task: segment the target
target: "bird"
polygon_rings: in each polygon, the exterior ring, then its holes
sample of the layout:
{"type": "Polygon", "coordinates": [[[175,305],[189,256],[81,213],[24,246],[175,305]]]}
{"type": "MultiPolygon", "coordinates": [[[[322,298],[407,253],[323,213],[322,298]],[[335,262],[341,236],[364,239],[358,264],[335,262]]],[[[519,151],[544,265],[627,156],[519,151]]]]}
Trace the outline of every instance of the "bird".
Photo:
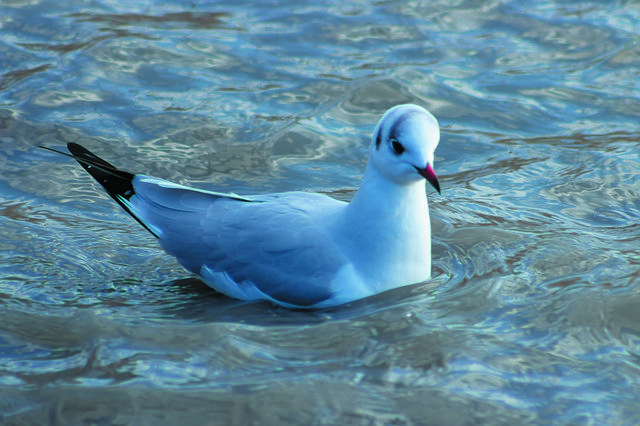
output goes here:
{"type": "Polygon", "coordinates": [[[285,308],[310,309],[334,307],[403,286],[425,282],[431,277],[431,229],[426,182],[440,194],[440,185],[434,169],[434,152],[440,140],[438,120],[423,107],[413,104],[403,104],[392,107],[383,114],[374,129],[369,149],[369,156],[361,183],[350,202],[340,201],[323,194],[299,191],[244,196],[192,188],[151,176],[120,170],[77,143],[68,143],[69,156],[75,159],[125,211],[156,237],[164,251],[213,289],[232,298],[250,301],[266,300],[285,308]]]}

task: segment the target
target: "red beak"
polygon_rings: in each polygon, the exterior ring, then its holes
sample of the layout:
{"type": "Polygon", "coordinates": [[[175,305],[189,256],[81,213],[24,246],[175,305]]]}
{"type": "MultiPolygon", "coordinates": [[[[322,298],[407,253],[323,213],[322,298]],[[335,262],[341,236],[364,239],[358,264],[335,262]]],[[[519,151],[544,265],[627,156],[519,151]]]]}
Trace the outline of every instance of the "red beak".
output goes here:
{"type": "Polygon", "coordinates": [[[439,194],[441,193],[440,186],[436,175],[431,165],[427,164],[426,168],[423,169],[416,167],[416,169],[420,175],[424,177],[435,189],[439,194]]]}

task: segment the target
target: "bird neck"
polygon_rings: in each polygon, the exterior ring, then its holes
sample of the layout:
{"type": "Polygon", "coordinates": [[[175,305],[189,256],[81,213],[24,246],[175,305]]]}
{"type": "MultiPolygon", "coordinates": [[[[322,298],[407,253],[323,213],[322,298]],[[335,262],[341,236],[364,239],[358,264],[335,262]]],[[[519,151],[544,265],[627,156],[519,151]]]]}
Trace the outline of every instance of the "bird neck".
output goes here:
{"type": "Polygon", "coordinates": [[[431,261],[431,231],[425,182],[419,181],[406,185],[399,185],[388,180],[373,167],[368,165],[361,185],[351,202],[346,208],[341,222],[340,231],[343,238],[343,247],[354,261],[354,266],[378,292],[397,285],[420,282],[429,278],[431,261]]]}
{"type": "Polygon", "coordinates": [[[371,162],[367,165],[361,185],[347,208],[347,215],[353,215],[355,221],[361,221],[364,216],[375,222],[402,225],[399,221],[407,221],[429,224],[427,195],[425,181],[421,180],[411,183],[402,185],[391,181],[380,173],[371,162]]]}

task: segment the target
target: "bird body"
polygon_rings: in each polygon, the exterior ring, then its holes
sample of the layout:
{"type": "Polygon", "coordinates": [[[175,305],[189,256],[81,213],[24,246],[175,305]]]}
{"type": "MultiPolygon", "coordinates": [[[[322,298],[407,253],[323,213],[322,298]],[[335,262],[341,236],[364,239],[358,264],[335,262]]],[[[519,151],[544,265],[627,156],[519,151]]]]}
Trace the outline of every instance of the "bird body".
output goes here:
{"type": "Polygon", "coordinates": [[[156,237],[164,250],[211,287],[231,297],[246,300],[264,299],[283,306],[297,308],[318,308],[338,305],[401,286],[425,281],[431,277],[431,233],[425,179],[439,191],[439,184],[433,169],[433,153],[439,140],[438,124],[434,117],[421,107],[409,104],[397,106],[387,111],[375,128],[370,149],[370,156],[361,185],[349,204],[324,195],[305,192],[292,192],[258,195],[248,197],[190,188],[153,177],[121,171],[74,142],[67,145],[71,154],[107,191],[121,206],[156,237]]]}

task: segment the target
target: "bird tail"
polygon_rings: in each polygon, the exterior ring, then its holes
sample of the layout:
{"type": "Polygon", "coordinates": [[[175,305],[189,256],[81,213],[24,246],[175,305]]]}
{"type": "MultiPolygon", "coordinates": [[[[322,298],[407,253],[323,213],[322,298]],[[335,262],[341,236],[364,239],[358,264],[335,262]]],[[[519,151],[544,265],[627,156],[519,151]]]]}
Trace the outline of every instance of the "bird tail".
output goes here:
{"type": "Polygon", "coordinates": [[[67,147],[71,155],[46,147],[40,147],[51,151],[72,157],[97,181],[118,204],[147,230],[157,237],[156,233],[131,209],[132,205],[130,200],[135,194],[133,182],[135,175],[129,172],[118,169],[79,144],[73,143],[68,143],[67,147]]]}

